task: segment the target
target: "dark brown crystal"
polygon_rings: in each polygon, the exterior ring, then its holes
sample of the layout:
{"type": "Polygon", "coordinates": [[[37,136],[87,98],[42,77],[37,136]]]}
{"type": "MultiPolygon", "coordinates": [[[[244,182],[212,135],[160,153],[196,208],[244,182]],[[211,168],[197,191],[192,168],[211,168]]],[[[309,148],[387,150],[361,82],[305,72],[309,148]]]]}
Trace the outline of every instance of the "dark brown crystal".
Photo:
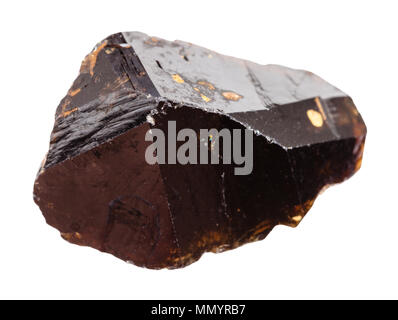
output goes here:
{"type": "Polygon", "coordinates": [[[115,34],[102,41],[84,60],[78,77],[57,109],[49,150],[34,184],[34,197],[48,223],[59,230],[63,238],[73,243],[92,247],[143,267],[154,268],[174,268],[183,267],[197,260],[206,251],[217,252],[235,248],[245,243],[262,239],[278,224],[297,226],[324,187],[346,180],[360,168],[366,132],[366,128],[351,98],[312,73],[274,65],[263,66],[247,61],[221,55],[185,42],[171,42],[134,32],[115,34]],[[158,128],[167,132],[168,121],[176,121],[177,129],[190,128],[197,132],[201,129],[249,129],[254,131],[253,169],[250,175],[235,175],[233,164],[148,164],[143,156],[150,143],[144,139],[148,130],[158,128]]]}

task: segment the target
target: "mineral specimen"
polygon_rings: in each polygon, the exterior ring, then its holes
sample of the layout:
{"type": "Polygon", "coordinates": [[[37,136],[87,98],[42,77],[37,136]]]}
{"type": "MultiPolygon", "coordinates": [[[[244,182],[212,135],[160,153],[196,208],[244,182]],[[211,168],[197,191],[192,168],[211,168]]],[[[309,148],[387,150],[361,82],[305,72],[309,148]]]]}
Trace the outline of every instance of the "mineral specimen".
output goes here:
{"type": "Polygon", "coordinates": [[[345,180],[360,168],[366,132],[366,128],[350,97],[312,73],[274,65],[263,66],[247,61],[221,55],[207,49],[180,41],[170,42],[140,33],[132,32],[112,35],[97,45],[83,61],[79,75],[57,109],[49,150],[37,176],[34,187],[34,200],[39,206],[48,224],[58,229],[64,239],[76,244],[90,246],[140,266],[151,268],[174,268],[183,267],[197,260],[206,251],[218,252],[234,248],[249,242],[262,239],[278,224],[297,226],[312,205],[318,193],[327,186],[345,180]],[[233,141],[233,152],[212,158],[216,141],[218,150],[224,149],[235,135],[214,138],[212,133],[224,130],[250,132],[248,141],[242,136],[233,141]],[[251,166],[245,173],[237,174],[236,169],[243,164],[235,160],[236,150],[249,150],[250,144],[253,148],[246,159],[251,166]],[[179,134],[183,128],[198,146],[182,149],[184,141],[179,134]],[[184,150],[190,152],[184,164],[176,160],[175,152],[185,155],[184,150]],[[150,149],[153,143],[166,140],[169,147],[150,149]],[[153,159],[164,160],[148,162],[147,155],[153,159]]]}

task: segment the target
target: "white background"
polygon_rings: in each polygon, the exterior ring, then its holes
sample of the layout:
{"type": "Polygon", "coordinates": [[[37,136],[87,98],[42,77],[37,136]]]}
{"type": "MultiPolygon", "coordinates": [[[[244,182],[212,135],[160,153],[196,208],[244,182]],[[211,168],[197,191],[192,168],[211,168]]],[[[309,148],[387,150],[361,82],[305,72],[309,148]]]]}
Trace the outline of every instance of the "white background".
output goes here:
{"type": "Polygon", "coordinates": [[[222,298],[226,299],[309,298],[398,298],[397,129],[398,107],[398,38],[397,1],[187,1],[114,1],[2,1],[0,5],[1,138],[0,171],[1,218],[0,223],[0,298],[85,298],[174,299],[222,298]],[[297,228],[276,227],[266,239],[222,254],[206,254],[196,263],[184,269],[155,271],[139,268],[90,248],[74,246],[61,239],[57,230],[47,225],[32,198],[34,178],[47,149],[56,107],[76,77],[83,57],[102,39],[115,32],[136,30],[170,40],[178,39],[188,41],[225,54],[251,60],[263,64],[273,63],[312,71],[352,96],[368,127],[368,134],[362,168],[352,179],[329,189],[317,199],[314,206],[297,228]]]}

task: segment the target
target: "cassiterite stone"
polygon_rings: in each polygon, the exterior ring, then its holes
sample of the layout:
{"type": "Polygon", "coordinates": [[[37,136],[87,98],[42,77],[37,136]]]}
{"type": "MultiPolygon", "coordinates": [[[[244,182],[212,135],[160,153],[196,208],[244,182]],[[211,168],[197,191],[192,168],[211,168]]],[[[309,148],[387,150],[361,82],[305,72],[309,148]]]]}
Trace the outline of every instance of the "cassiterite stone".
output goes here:
{"type": "Polygon", "coordinates": [[[262,239],[278,224],[297,226],[311,206],[319,192],[325,187],[345,180],[360,168],[366,132],[366,128],[351,98],[312,73],[274,65],[264,65],[221,55],[207,49],[180,41],[170,42],[140,33],[116,33],[103,41],[84,59],[79,75],[57,109],[49,150],[35,181],[34,197],[48,223],[59,230],[63,238],[73,243],[92,247],[138,265],[150,268],[179,268],[196,261],[206,251],[217,252],[234,248],[249,242],[262,239]],[[253,166],[250,175],[235,175],[235,164],[148,164],[144,155],[151,142],[144,139],[149,130],[160,129],[167,133],[168,126],[174,120],[177,129],[190,128],[197,133],[202,129],[248,129],[253,131],[253,166]]]}

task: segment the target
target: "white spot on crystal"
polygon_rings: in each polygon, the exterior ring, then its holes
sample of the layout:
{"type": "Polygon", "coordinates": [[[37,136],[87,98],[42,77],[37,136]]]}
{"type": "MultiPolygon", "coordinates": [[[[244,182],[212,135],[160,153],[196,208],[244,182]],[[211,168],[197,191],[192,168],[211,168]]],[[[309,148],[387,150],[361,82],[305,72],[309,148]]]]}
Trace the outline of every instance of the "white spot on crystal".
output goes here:
{"type": "Polygon", "coordinates": [[[155,120],[151,115],[147,115],[146,118],[147,122],[151,124],[151,125],[155,125],[155,120]]]}
{"type": "Polygon", "coordinates": [[[302,216],[298,215],[293,217],[292,216],[292,220],[295,222],[300,222],[302,220],[302,216]]]}

